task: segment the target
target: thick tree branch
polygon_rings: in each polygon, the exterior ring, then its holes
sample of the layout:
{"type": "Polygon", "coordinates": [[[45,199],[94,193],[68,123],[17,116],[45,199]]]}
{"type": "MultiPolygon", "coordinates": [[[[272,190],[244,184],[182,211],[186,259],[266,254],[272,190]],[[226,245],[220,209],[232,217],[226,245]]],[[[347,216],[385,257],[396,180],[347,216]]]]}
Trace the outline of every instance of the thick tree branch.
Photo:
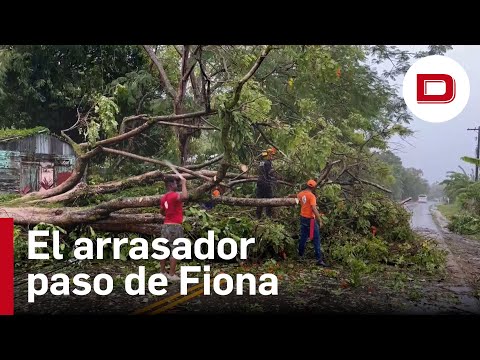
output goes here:
{"type": "Polygon", "coordinates": [[[220,196],[212,199],[214,203],[227,205],[238,206],[248,206],[252,207],[265,206],[279,207],[280,206],[293,206],[297,204],[297,198],[272,198],[268,199],[258,198],[241,198],[220,196]]]}
{"type": "Polygon", "coordinates": [[[127,123],[137,120],[145,120],[145,122],[148,118],[148,115],[146,114],[140,114],[138,115],[126,117],[122,120],[119,131],[119,134],[123,134],[125,131],[127,123]]]}
{"type": "MultiPolygon", "coordinates": [[[[234,180],[227,183],[227,186],[233,186],[238,185],[243,183],[254,182],[258,181],[258,177],[254,177],[250,178],[237,180],[234,180]]],[[[281,180],[276,180],[275,183],[279,184],[283,184],[291,187],[295,186],[294,184],[281,180]]]]}
{"type": "Polygon", "coordinates": [[[222,130],[218,127],[214,125],[208,121],[202,116],[199,118],[205,123],[211,127],[215,128],[215,129],[220,131],[222,130]]]}
{"type": "Polygon", "coordinates": [[[367,180],[361,179],[355,176],[349,171],[347,170],[346,172],[353,178],[359,182],[362,183],[372,186],[378,189],[388,193],[392,193],[392,191],[380,185],[367,180]]]}
{"type": "MultiPolygon", "coordinates": [[[[145,157],[126,152],[110,148],[100,147],[101,150],[107,153],[129,157],[138,160],[142,161],[161,165],[167,167],[171,167],[166,162],[145,157]]],[[[192,175],[198,178],[200,178],[209,182],[213,181],[212,179],[197,172],[191,170],[184,167],[172,165],[180,172],[184,172],[192,175]]]]}
{"type": "Polygon", "coordinates": [[[271,47],[270,45],[265,47],[261,54],[257,59],[255,63],[249,71],[238,83],[236,87],[234,92],[234,96],[230,104],[229,103],[229,108],[233,108],[237,103],[240,97],[241,91],[245,83],[253,76],[267,56],[272,49],[272,45],[271,47]]]}
{"type": "Polygon", "coordinates": [[[208,130],[216,130],[219,129],[215,127],[199,126],[186,124],[169,122],[161,121],[157,121],[157,124],[169,125],[170,126],[180,127],[193,129],[208,130]]]}
{"type": "Polygon", "coordinates": [[[27,194],[21,198],[23,202],[32,199],[43,199],[61,194],[71,189],[77,185],[81,180],[85,173],[86,168],[88,164],[90,158],[99,153],[100,149],[96,148],[78,157],[76,160],[75,166],[69,178],[64,182],[58,186],[43,192],[34,192],[27,194]]]}
{"type": "Polygon", "coordinates": [[[163,65],[161,61],[156,55],[152,48],[150,46],[146,45],[142,45],[148,54],[150,58],[155,65],[160,74],[160,78],[167,91],[167,92],[172,99],[175,99],[177,95],[164,69],[163,65]]]}
{"type": "Polygon", "coordinates": [[[202,90],[203,103],[207,111],[210,111],[210,102],[211,92],[212,92],[210,87],[211,85],[210,77],[206,74],[202,61],[199,61],[200,70],[202,75],[201,77],[202,81],[201,92],[202,90]]]}
{"type": "MultiPolygon", "coordinates": [[[[40,202],[49,203],[62,202],[66,204],[73,202],[80,197],[89,196],[93,196],[101,194],[114,193],[124,189],[151,184],[168,178],[177,178],[177,176],[173,174],[165,173],[159,170],[155,170],[146,173],[120,180],[112,181],[97,185],[88,185],[83,182],[78,183],[75,187],[68,191],[61,194],[44,199],[34,200],[28,201],[28,204],[35,204],[40,202]]],[[[198,170],[213,164],[221,160],[223,155],[217,157],[204,163],[191,165],[184,167],[190,170],[198,170]]],[[[216,173],[215,171],[204,170],[197,172],[197,174],[214,177],[216,173]],[[205,171],[208,173],[203,173],[205,171]]],[[[185,173],[181,174],[188,180],[194,179],[198,177],[185,173]]],[[[228,174],[230,178],[236,174],[228,174]]]]}
{"type": "Polygon", "coordinates": [[[201,169],[208,166],[218,162],[223,159],[223,154],[201,164],[196,164],[185,166],[185,168],[192,170],[196,170],[201,169]]]}
{"type": "MultiPolygon", "coordinates": [[[[225,175],[225,178],[248,178],[250,177],[246,174],[240,174],[227,172],[225,175]]],[[[200,173],[207,176],[215,176],[217,173],[217,171],[207,170],[201,170],[200,173]]]]}
{"type": "Polygon", "coordinates": [[[183,47],[181,63],[181,68],[180,79],[174,102],[175,103],[176,113],[180,113],[182,112],[180,108],[184,98],[186,90],[186,84],[188,80],[188,75],[187,77],[188,69],[188,64],[190,49],[190,45],[184,45],[183,47]]]}
{"type": "MultiPolygon", "coordinates": [[[[173,121],[197,117],[202,116],[212,115],[217,113],[217,111],[198,111],[200,112],[189,113],[177,115],[176,114],[170,115],[160,116],[145,118],[146,122],[138,127],[124,133],[104,140],[99,141],[94,145],[99,146],[105,146],[117,143],[126,140],[143,132],[154,125],[159,121],[173,121]]],[[[87,143],[82,143],[78,146],[87,147],[90,145],[87,143]]],[[[141,120],[141,115],[136,118],[141,120]]]]}
{"type": "Polygon", "coordinates": [[[329,162],[324,169],[322,175],[317,179],[317,183],[320,184],[322,184],[328,177],[334,165],[341,162],[341,160],[334,160],[336,161],[329,162]]]}
{"type": "Polygon", "coordinates": [[[201,45],[199,45],[194,51],[192,55],[188,59],[190,64],[187,63],[186,67],[186,71],[183,72],[182,81],[186,83],[187,82],[195,67],[198,61],[196,57],[197,53],[200,51],[201,47],[201,45]]]}
{"type": "Polygon", "coordinates": [[[267,143],[268,144],[275,148],[278,151],[285,157],[287,158],[286,154],[275,145],[266,135],[259,125],[251,121],[249,122],[258,130],[262,137],[267,143]]]}
{"type": "Polygon", "coordinates": [[[41,202],[53,203],[58,202],[70,203],[83,196],[93,196],[101,194],[114,193],[127,188],[146,185],[171,177],[175,177],[174,175],[166,174],[159,170],[148,172],[140,175],[127,178],[122,180],[112,181],[97,185],[88,185],[82,181],[72,189],[62,194],[45,199],[27,202],[30,204],[41,202]]]}
{"type": "MultiPolygon", "coordinates": [[[[123,209],[129,209],[153,207],[158,207],[161,195],[114,199],[90,208],[49,208],[27,207],[1,208],[0,217],[11,217],[15,219],[15,224],[24,225],[31,225],[43,222],[58,225],[93,224],[98,223],[109,224],[117,224],[120,222],[150,223],[160,222],[163,218],[156,214],[112,214],[123,209]]],[[[219,196],[221,197],[211,199],[216,203],[235,206],[294,206],[297,202],[295,198],[275,198],[269,199],[239,198],[219,196]]]]}
{"type": "Polygon", "coordinates": [[[192,71],[190,75],[190,81],[192,86],[193,96],[194,94],[194,99],[197,103],[198,104],[202,103],[204,99],[203,99],[201,95],[201,91],[200,86],[194,72],[192,71]]]}
{"type": "Polygon", "coordinates": [[[196,60],[194,64],[190,73],[190,80],[192,87],[194,97],[194,101],[199,105],[204,107],[206,105],[205,88],[206,83],[205,78],[201,73],[201,82],[200,84],[193,70],[195,67],[197,61],[201,67],[202,61],[202,57],[203,47],[199,45],[198,50],[198,54],[194,53],[194,56],[196,60]]]}

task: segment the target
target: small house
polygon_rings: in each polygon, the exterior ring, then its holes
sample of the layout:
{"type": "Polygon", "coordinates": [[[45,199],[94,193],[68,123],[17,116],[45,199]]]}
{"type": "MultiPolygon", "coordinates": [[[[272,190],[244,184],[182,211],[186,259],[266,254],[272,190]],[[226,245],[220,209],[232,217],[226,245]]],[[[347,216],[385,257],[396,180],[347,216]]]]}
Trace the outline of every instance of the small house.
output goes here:
{"type": "Polygon", "coordinates": [[[39,127],[32,129],[8,129],[0,130],[0,193],[16,193],[25,194],[34,191],[46,190],[59,185],[71,176],[76,160],[75,153],[71,145],[59,137],[48,133],[48,129],[39,127]]]}

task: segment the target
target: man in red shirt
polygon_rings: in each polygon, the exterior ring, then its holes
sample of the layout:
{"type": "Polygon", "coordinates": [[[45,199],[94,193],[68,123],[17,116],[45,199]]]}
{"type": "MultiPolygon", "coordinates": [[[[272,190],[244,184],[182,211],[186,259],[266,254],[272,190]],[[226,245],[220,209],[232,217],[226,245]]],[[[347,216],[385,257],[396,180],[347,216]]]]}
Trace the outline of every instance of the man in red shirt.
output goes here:
{"type": "Polygon", "coordinates": [[[316,180],[308,180],[306,188],[304,190],[297,194],[297,198],[301,207],[300,219],[301,225],[299,248],[298,247],[300,259],[303,259],[306,243],[308,239],[313,240],[314,249],[317,262],[317,265],[325,267],[327,266],[323,260],[320,245],[320,233],[319,229],[321,225],[321,217],[317,208],[316,197],[314,193],[314,190],[317,185],[316,180]]]}
{"type": "MultiPolygon", "coordinates": [[[[184,237],[183,230],[183,202],[188,199],[188,194],[186,186],[186,180],[182,175],[180,177],[182,188],[182,192],[177,192],[178,185],[176,179],[168,179],[165,183],[168,192],[161,197],[160,202],[161,213],[165,216],[163,227],[162,225],[161,237],[169,240],[169,246],[172,251],[174,247],[173,242],[175,239],[184,237]]],[[[168,274],[165,268],[166,260],[161,260],[161,272],[165,274],[170,281],[179,281],[180,277],[175,273],[177,260],[172,256],[170,256],[170,270],[168,274]]]]}

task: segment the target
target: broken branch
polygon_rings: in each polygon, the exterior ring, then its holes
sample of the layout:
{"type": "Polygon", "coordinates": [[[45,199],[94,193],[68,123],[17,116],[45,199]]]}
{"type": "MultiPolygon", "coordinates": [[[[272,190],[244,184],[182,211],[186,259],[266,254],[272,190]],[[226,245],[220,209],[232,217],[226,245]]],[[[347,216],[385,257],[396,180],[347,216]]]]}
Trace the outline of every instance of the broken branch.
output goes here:
{"type": "MultiPolygon", "coordinates": [[[[170,167],[166,162],[145,157],[119,150],[108,148],[100,147],[101,150],[107,153],[109,153],[129,157],[134,159],[161,165],[166,167],[170,167]]],[[[200,174],[187,168],[173,165],[177,170],[190,174],[198,178],[211,182],[213,180],[206,176],[200,174]]]]}

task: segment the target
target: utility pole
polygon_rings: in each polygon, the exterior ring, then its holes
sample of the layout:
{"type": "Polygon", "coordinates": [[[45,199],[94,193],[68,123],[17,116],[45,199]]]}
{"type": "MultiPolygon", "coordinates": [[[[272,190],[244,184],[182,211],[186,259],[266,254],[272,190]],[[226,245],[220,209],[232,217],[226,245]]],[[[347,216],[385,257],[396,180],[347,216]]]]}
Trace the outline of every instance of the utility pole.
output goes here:
{"type": "MultiPolygon", "coordinates": [[[[466,130],[471,131],[477,131],[477,139],[476,158],[479,159],[480,159],[480,125],[478,128],[468,129],[466,130]]],[[[479,175],[479,168],[478,163],[475,167],[475,181],[478,181],[479,175]]]]}

